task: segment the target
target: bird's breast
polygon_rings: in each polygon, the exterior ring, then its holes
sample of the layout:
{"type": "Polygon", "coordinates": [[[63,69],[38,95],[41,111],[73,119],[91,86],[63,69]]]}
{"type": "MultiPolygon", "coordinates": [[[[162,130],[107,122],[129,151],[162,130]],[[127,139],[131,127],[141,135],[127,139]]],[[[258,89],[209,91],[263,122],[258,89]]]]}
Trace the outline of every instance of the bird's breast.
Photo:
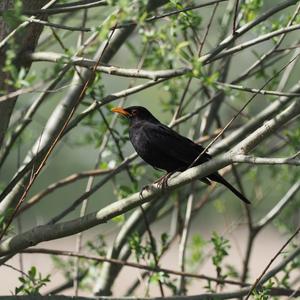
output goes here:
{"type": "Polygon", "coordinates": [[[137,153],[143,158],[147,155],[147,151],[149,151],[151,146],[148,141],[142,125],[140,126],[135,125],[135,126],[130,127],[129,132],[129,134],[130,140],[137,153]]]}

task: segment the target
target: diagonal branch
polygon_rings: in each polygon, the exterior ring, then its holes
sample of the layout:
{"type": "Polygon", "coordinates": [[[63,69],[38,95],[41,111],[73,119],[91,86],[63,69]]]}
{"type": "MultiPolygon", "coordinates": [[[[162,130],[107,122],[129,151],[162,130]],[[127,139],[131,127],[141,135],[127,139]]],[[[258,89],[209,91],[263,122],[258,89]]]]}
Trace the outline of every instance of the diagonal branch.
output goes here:
{"type": "MultiPolygon", "coordinates": [[[[224,51],[218,55],[215,56],[211,59],[208,61],[211,62],[217,60],[229,55],[233,54],[260,43],[271,39],[279,35],[290,32],[300,29],[300,24],[294,24],[296,25],[289,26],[285,28],[282,28],[278,30],[262,35],[256,38],[243,43],[231,48],[224,51]]],[[[207,59],[205,55],[202,59],[206,61],[207,61],[207,59]]]]}
{"type": "MultiPolygon", "coordinates": [[[[18,235],[8,238],[0,244],[0,254],[1,256],[16,252],[43,241],[55,239],[71,235],[108,221],[112,218],[128,211],[135,207],[152,200],[163,192],[155,184],[150,190],[145,192],[141,200],[140,193],[136,193],[128,197],[110,205],[97,212],[92,213],[84,217],[67,222],[39,226],[33,229],[18,235]]],[[[300,114],[300,102],[294,101],[291,105],[272,119],[264,124],[239,144],[229,153],[222,155],[222,157],[214,159],[202,165],[188,169],[187,171],[180,173],[177,177],[171,178],[166,192],[171,191],[183,185],[193,181],[200,177],[204,177],[232,163],[234,155],[249,152],[268,137],[285,123],[295,116],[300,114]]]]}
{"type": "Polygon", "coordinates": [[[234,157],[233,161],[239,163],[248,163],[258,165],[256,164],[271,165],[279,165],[283,164],[290,165],[299,166],[300,164],[300,159],[296,159],[294,154],[292,157],[282,158],[273,158],[259,157],[243,155],[238,155],[234,157]]]}

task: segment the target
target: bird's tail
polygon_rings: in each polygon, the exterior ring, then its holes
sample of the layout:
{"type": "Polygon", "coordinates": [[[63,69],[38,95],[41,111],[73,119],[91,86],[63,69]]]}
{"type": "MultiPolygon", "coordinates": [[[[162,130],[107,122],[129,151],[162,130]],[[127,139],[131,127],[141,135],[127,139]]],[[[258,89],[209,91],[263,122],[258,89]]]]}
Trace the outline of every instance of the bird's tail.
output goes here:
{"type": "Polygon", "coordinates": [[[227,187],[233,193],[240,199],[244,202],[248,204],[251,204],[251,202],[240,192],[227,181],[219,174],[217,173],[218,174],[214,174],[208,177],[209,178],[212,180],[220,183],[227,187]]]}

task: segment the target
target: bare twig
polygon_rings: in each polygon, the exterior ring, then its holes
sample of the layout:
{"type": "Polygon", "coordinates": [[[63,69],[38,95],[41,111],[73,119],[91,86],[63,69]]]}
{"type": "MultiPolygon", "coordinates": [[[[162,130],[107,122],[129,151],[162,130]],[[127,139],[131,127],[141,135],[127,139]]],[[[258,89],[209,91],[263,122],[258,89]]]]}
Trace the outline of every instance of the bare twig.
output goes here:
{"type": "Polygon", "coordinates": [[[216,82],[216,84],[218,87],[222,89],[227,90],[227,88],[253,93],[265,95],[281,96],[292,97],[299,97],[300,95],[300,93],[293,93],[277,91],[265,90],[261,89],[250,88],[240,85],[236,85],[228,83],[220,82],[216,82]]]}
{"type": "Polygon", "coordinates": [[[235,2],[235,6],[234,15],[233,22],[232,35],[234,36],[236,31],[237,21],[238,10],[239,4],[239,0],[236,0],[235,2]]]}
{"type": "Polygon", "coordinates": [[[77,257],[85,259],[93,260],[99,262],[109,262],[113,264],[117,264],[122,266],[126,266],[150,271],[153,272],[164,272],[168,274],[174,274],[172,275],[191,277],[189,278],[203,279],[221,283],[226,283],[234,285],[241,285],[241,283],[237,281],[231,280],[227,280],[217,279],[213,277],[185,272],[177,271],[170,269],[166,268],[162,268],[157,266],[154,267],[137,263],[119,260],[117,259],[109,258],[98,256],[88,255],[76,252],[59,250],[52,249],[34,248],[30,248],[21,252],[26,253],[37,253],[55,255],[67,256],[72,257],[77,257]]]}
{"type": "Polygon", "coordinates": [[[71,3],[67,3],[53,6],[54,7],[43,10],[29,10],[25,9],[21,12],[24,14],[31,15],[39,14],[40,15],[49,15],[63,13],[69,13],[73,11],[81,10],[82,9],[87,9],[102,6],[106,6],[108,2],[101,0],[82,0],[84,1],[79,1],[71,3]]]}
{"type": "MultiPolygon", "coordinates": [[[[265,34],[241,44],[223,51],[223,52],[218,55],[214,56],[210,61],[211,62],[220,59],[224,57],[238,52],[252,46],[268,40],[279,35],[290,32],[300,29],[300,24],[295,24],[297,25],[292,25],[288,27],[284,28],[265,34]]],[[[207,61],[207,59],[206,55],[205,57],[204,55],[203,60],[207,61]]]]}
{"type": "Polygon", "coordinates": [[[300,232],[300,227],[298,227],[294,233],[291,236],[283,245],[276,254],[275,254],[267,265],[262,272],[260,276],[256,279],[254,283],[251,287],[247,295],[246,296],[245,300],[248,300],[252,293],[255,289],[260,283],[261,280],[264,279],[264,274],[265,276],[268,269],[269,269],[272,264],[282,252],[290,243],[300,232]]]}
{"type": "Polygon", "coordinates": [[[170,78],[179,76],[184,75],[191,71],[191,69],[186,67],[182,68],[166,70],[160,70],[156,71],[139,69],[127,69],[115,66],[103,65],[97,65],[97,61],[80,57],[73,56],[69,58],[65,55],[53,52],[37,52],[33,53],[28,53],[27,55],[30,60],[35,61],[42,61],[57,62],[65,60],[68,64],[70,63],[79,66],[89,68],[93,68],[98,71],[111,75],[124,76],[124,77],[141,78],[150,79],[155,81],[162,78],[170,78]]]}
{"type": "MultiPolygon", "coordinates": [[[[179,265],[181,272],[185,272],[185,266],[186,250],[188,235],[189,233],[192,214],[192,211],[194,199],[194,195],[193,186],[191,190],[192,190],[190,195],[189,195],[186,207],[185,219],[184,222],[182,234],[179,246],[179,265]]],[[[182,294],[183,292],[185,295],[185,280],[184,276],[179,277],[178,286],[178,294],[182,294]]]]}

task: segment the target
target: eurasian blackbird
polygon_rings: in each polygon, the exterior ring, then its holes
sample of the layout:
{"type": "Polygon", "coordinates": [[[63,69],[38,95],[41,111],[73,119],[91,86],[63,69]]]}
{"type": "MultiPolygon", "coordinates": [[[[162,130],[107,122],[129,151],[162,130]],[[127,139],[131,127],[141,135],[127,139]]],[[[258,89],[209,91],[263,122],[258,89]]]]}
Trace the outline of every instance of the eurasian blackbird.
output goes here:
{"type": "MultiPolygon", "coordinates": [[[[132,144],[139,156],[146,162],[155,168],[164,170],[171,174],[178,171],[181,172],[190,167],[204,149],[202,146],[195,143],[191,140],[179,134],[170,128],[163,124],[150,113],[146,108],[139,106],[132,106],[127,108],[117,107],[112,109],[112,111],[126,117],[129,121],[129,136],[132,144]]],[[[236,196],[246,203],[250,203],[250,201],[221,176],[217,171],[209,176],[199,179],[209,185],[211,180],[222,184],[232,191],[236,196]]],[[[212,158],[206,151],[193,165],[199,165],[210,160],[212,158]]]]}

